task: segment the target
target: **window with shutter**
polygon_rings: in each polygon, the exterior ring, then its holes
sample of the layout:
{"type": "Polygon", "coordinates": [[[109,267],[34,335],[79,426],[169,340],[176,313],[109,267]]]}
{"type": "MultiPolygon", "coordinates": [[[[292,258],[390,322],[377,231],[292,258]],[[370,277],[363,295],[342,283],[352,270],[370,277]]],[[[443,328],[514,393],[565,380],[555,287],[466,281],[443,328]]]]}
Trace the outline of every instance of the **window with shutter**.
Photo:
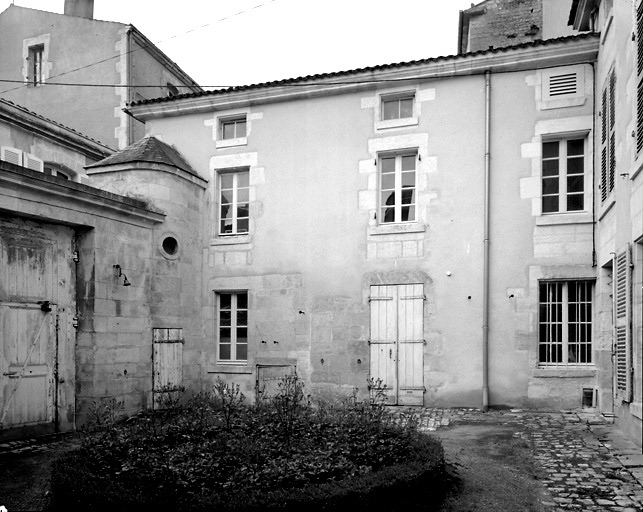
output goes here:
{"type": "Polygon", "coordinates": [[[40,159],[33,155],[28,153],[24,153],[23,158],[23,166],[29,169],[40,172],[44,172],[44,162],[40,159]]]}
{"type": "Polygon", "coordinates": [[[607,80],[602,92],[601,107],[601,169],[600,182],[599,186],[600,190],[601,202],[605,202],[608,197],[613,190],[615,185],[616,162],[615,155],[615,141],[616,137],[615,126],[615,110],[616,100],[615,96],[616,84],[616,77],[615,70],[612,69],[607,80]]]}
{"type": "Polygon", "coordinates": [[[637,49],[636,53],[637,85],[637,93],[636,122],[637,126],[636,137],[636,156],[638,157],[643,149],[643,1],[640,1],[636,10],[636,35],[637,49]]]}
{"type": "Polygon", "coordinates": [[[632,391],[631,375],[632,367],[631,328],[631,270],[630,249],[628,245],[626,248],[615,255],[613,264],[614,274],[613,286],[614,328],[615,385],[615,393],[617,397],[627,402],[631,401],[632,391]]]}
{"type": "Polygon", "coordinates": [[[23,152],[18,149],[10,147],[0,147],[0,160],[8,162],[15,165],[22,166],[23,164],[23,152]]]}

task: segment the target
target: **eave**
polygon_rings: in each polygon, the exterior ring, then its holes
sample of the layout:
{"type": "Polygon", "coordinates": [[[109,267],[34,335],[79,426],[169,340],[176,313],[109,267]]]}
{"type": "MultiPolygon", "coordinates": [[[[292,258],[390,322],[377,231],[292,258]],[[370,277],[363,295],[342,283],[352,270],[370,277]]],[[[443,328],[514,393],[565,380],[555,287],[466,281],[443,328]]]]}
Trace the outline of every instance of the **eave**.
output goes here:
{"type": "Polygon", "coordinates": [[[286,84],[276,83],[227,91],[215,91],[211,94],[183,97],[160,102],[145,102],[128,107],[126,111],[141,121],[167,117],[204,113],[263,104],[341,94],[387,86],[393,83],[404,83],[482,74],[488,71],[492,73],[503,73],[595,62],[598,54],[599,40],[597,36],[592,36],[560,41],[553,40],[462,55],[433,59],[423,62],[392,66],[382,66],[376,69],[360,70],[335,76],[316,78],[306,78],[290,81],[286,84]]]}

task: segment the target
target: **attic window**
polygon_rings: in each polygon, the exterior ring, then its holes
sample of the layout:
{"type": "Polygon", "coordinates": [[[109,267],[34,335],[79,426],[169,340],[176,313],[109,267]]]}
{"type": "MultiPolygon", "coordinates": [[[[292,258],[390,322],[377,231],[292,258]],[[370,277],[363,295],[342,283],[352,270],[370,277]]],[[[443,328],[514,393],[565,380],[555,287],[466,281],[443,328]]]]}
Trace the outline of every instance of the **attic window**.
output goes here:
{"type": "Polygon", "coordinates": [[[177,96],[179,95],[179,91],[177,87],[174,85],[168,82],[166,85],[168,93],[168,97],[172,97],[177,96]]]}

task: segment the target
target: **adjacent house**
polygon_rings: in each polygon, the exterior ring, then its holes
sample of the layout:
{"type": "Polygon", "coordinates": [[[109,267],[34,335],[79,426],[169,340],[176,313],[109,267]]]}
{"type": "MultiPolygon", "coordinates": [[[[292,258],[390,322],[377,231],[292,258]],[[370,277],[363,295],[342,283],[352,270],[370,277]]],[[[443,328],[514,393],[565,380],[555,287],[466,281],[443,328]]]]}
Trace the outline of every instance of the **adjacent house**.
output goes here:
{"type": "Polygon", "coordinates": [[[600,313],[596,320],[595,333],[613,342],[614,400],[612,407],[620,426],[640,443],[642,430],[643,368],[643,174],[643,50],[643,4],[639,1],[634,2],[575,0],[568,21],[577,30],[592,30],[600,32],[601,48],[596,66],[594,181],[596,200],[595,224],[597,279],[597,294],[595,298],[600,313]]]}
{"type": "Polygon", "coordinates": [[[114,148],[124,148],[143,136],[145,128],[122,111],[126,104],[138,99],[197,92],[202,90],[187,74],[132,25],[93,19],[93,0],[65,0],[65,14],[58,14],[11,5],[0,14],[0,76],[4,80],[0,85],[0,97],[4,98],[79,131],[114,148]],[[78,87],[69,84],[88,84],[92,86],[78,87]]]}

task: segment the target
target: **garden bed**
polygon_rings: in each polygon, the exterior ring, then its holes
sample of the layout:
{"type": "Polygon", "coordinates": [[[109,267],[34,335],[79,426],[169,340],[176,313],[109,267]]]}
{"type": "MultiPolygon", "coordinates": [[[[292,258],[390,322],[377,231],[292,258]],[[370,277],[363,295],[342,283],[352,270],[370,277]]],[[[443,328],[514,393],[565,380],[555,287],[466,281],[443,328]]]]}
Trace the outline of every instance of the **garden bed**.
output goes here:
{"type": "Polygon", "coordinates": [[[170,401],[163,410],[147,411],[126,420],[119,418],[117,402],[96,405],[92,426],[84,431],[82,447],[56,461],[52,473],[53,506],[61,509],[80,508],[91,510],[147,510],[170,507],[174,510],[260,511],[269,510],[336,510],[344,508],[379,510],[413,509],[415,503],[428,510],[426,500],[437,504],[444,464],[442,447],[438,441],[417,431],[415,418],[411,416],[395,425],[382,403],[383,392],[376,384],[371,399],[363,401],[354,396],[338,401],[310,401],[295,374],[282,379],[277,395],[254,406],[246,406],[239,389],[219,381],[212,392],[170,401]]]}

